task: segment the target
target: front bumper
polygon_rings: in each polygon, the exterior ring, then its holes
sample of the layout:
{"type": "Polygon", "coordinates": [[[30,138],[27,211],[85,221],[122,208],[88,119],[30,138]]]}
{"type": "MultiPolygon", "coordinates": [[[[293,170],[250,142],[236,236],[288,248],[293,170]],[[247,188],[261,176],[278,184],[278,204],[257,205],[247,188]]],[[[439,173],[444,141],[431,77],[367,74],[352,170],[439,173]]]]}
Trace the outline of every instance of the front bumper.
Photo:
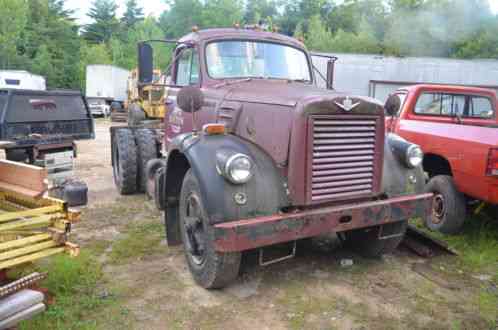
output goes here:
{"type": "Polygon", "coordinates": [[[425,217],[430,216],[432,209],[432,193],[397,197],[389,199],[342,206],[327,207],[293,213],[279,214],[235,221],[218,224],[214,226],[214,241],[215,249],[220,252],[232,252],[243,251],[320,235],[325,233],[336,232],[341,232],[406,220],[415,217],[425,217]]]}

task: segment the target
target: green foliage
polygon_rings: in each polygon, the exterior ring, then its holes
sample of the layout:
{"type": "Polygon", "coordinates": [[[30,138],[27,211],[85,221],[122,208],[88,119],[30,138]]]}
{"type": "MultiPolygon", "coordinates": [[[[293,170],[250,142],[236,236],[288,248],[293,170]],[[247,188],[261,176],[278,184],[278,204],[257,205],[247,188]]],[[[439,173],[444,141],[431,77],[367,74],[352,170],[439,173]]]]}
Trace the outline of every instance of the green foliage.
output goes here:
{"type": "Polygon", "coordinates": [[[137,1],[135,0],[127,0],[126,5],[126,10],[121,19],[121,21],[125,28],[128,29],[132,27],[144,18],[143,13],[143,9],[137,5],[137,1]]]}
{"type": "Polygon", "coordinates": [[[116,17],[116,12],[117,6],[114,0],[95,0],[92,7],[87,15],[92,18],[94,22],[85,27],[84,38],[90,42],[95,43],[107,42],[114,34],[118,32],[119,26],[119,22],[116,17]]]}
{"type": "MultiPolygon", "coordinates": [[[[251,24],[262,22],[271,27],[278,26],[280,33],[302,37],[310,51],[368,53],[404,56],[438,56],[460,58],[498,58],[498,17],[493,15],[486,0],[310,0],[165,0],[169,8],[159,15],[159,19],[144,16],[138,0],[127,0],[123,17],[116,17],[116,0],[94,0],[88,15],[92,20],[90,24],[81,28],[76,25],[72,11],[65,9],[65,0],[0,0],[2,15],[0,22],[0,69],[23,69],[45,76],[49,88],[84,88],[86,64],[112,64],[128,69],[136,68],[136,42],[148,39],[178,38],[190,32],[194,24],[202,28],[217,27],[231,27],[234,23],[251,24]]],[[[171,58],[172,45],[154,44],[155,67],[165,70],[171,58]]]]}
{"type": "Polygon", "coordinates": [[[11,65],[12,57],[16,56],[16,47],[20,36],[27,22],[27,2],[18,0],[0,0],[0,8],[2,8],[2,17],[0,20],[0,69],[6,69],[11,65]]]}

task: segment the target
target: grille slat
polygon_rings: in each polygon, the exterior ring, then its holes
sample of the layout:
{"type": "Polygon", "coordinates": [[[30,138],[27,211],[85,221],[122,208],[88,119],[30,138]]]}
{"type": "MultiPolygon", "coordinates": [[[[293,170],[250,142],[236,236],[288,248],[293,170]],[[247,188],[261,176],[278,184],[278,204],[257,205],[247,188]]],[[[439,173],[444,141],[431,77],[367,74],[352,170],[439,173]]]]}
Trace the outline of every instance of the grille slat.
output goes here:
{"type": "Polygon", "coordinates": [[[317,116],[312,118],[312,137],[313,157],[310,162],[311,170],[311,177],[309,181],[312,201],[323,201],[373,193],[376,149],[377,120],[368,118],[342,118],[338,116],[331,117],[317,116]]]}
{"type": "Polygon", "coordinates": [[[346,144],[369,143],[375,143],[375,139],[373,138],[353,139],[349,138],[351,139],[328,139],[318,140],[313,143],[316,145],[346,144]]]}
{"type": "Polygon", "coordinates": [[[317,179],[321,176],[329,176],[346,174],[351,173],[369,173],[373,171],[373,167],[361,167],[357,168],[338,169],[334,170],[325,170],[313,171],[313,179],[317,179]]]}
{"type": "Polygon", "coordinates": [[[315,146],[314,149],[316,151],[325,151],[346,150],[367,149],[371,149],[375,147],[375,145],[373,144],[360,144],[356,145],[335,145],[327,146],[329,145],[315,146]]]}
{"type": "Polygon", "coordinates": [[[329,182],[335,180],[347,180],[351,179],[368,178],[372,178],[372,174],[370,173],[362,173],[358,174],[352,174],[338,175],[332,176],[314,177],[312,183],[318,182],[329,182]]]}

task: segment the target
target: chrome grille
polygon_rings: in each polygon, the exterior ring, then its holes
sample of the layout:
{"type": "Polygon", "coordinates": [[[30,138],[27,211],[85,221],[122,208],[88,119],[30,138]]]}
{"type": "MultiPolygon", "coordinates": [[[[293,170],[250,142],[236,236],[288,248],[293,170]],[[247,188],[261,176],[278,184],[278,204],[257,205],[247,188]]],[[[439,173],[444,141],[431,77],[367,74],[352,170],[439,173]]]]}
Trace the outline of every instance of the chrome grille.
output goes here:
{"type": "Polygon", "coordinates": [[[312,130],[312,143],[313,153],[310,172],[311,178],[311,202],[317,202],[373,193],[374,185],[374,179],[375,167],[377,118],[350,118],[315,116],[311,118],[312,130]]]}

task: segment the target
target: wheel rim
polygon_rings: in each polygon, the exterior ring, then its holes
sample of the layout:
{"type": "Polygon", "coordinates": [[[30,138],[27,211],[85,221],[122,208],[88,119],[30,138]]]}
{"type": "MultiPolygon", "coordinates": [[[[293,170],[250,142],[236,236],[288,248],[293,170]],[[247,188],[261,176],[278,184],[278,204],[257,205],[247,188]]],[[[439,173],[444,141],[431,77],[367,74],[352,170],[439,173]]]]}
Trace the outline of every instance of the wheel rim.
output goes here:
{"type": "Polygon", "coordinates": [[[185,227],[185,239],[187,251],[193,263],[197,265],[202,265],[205,260],[205,232],[202,217],[202,208],[199,197],[193,193],[186,198],[184,225],[185,227]]]}
{"type": "Polygon", "coordinates": [[[433,214],[432,221],[437,224],[439,224],[443,219],[445,215],[446,211],[446,204],[443,195],[439,194],[438,194],[434,197],[433,202],[433,214]]]}

